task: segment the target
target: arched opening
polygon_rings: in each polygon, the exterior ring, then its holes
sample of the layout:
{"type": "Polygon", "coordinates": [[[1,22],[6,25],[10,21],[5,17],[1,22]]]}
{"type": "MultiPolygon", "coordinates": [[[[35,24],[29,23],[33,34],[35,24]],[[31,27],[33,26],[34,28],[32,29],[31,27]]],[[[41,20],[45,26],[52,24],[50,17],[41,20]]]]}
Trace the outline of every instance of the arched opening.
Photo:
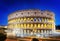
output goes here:
{"type": "Polygon", "coordinates": [[[40,41],[38,39],[34,38],[33,37],[32,41],[40,41]]]}

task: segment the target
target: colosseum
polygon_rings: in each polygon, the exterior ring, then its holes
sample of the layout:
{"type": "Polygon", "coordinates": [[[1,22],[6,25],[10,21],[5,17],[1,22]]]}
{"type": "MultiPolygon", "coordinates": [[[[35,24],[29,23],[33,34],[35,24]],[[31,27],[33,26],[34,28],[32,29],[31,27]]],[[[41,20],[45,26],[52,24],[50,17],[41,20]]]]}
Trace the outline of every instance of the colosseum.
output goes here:
{"type": "Polygon", "coordinates": [[[36,38],[34,37],[40,38],[38,37],[42,38],[46,38],[53,33],[54,30],[55,32],[55,16],[53,12],[47,10],[43,10],[42,12],[42,10],[34,9],[31,9],[27,10],[19,10],[10,14],[9,13],[8,20],[8,30],[9,32],[7,34],[8,38],[9,36],[20,37],[33,37],[36,38]]]}

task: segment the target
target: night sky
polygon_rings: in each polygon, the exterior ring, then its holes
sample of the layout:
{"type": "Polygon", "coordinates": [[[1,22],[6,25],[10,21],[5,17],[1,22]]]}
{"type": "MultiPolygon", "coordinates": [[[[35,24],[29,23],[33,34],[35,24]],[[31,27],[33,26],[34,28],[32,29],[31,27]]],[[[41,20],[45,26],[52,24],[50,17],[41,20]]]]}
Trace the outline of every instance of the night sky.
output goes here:
{"type": "Polygon", "coordinates": [[[46,10],[46,9],[51,11],[55,13],[55,19],[56,17],[55,21],[56,25],[60,25],[60,17],[59,19],[60,15],[60,0],[0,0],[0,25],[7,25],[8,19],[8,15],[13,12],[18,10],[31,9],[37,9],[46,10]]]}

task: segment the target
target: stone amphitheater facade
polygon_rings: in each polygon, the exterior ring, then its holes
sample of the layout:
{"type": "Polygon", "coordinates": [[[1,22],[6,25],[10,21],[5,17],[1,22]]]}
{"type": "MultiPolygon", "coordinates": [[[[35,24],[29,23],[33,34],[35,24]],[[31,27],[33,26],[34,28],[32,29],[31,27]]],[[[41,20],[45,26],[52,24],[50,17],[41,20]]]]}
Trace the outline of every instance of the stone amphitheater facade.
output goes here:
{"type": "Polygon", "coordinates": [[[50,35],[55,29],[55,16],[53,12],[47,10],[43,10],[42,12],[42,10],[34,9],[30,9],[28,10],[19,10],[10,14],[8,17],[8,30],[11,32],[8,32],[8,36],[11,35],[18,37],[33,37],[31,36],[38,37],[46,37],[50,35]]]}

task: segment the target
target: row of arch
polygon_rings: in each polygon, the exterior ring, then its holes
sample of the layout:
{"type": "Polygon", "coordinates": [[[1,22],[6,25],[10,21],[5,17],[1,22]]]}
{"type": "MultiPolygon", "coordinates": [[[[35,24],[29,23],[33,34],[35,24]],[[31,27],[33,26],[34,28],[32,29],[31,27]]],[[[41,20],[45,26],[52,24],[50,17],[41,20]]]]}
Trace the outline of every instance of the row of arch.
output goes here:
{"type": "Polygon", "coordinates": [[[32,30],[25,30],[27,29],[23,30],[23,32],[27,34],[28,33],[32,33],[30,32],[35,33],[37,34],[38,33],[51,33],[51,30],[36,30],[32,31],[34,30],[30,31],[32,30]]]}
{"type": "Polygon", "coordinates": [[[25,24],[11,24],[7,26],[10,28],[54,28],[54,24],[27,24],[23,23],[25,24]]]}
{"type": "Polygon", "coordinates": [[[43,37],[43,34],[45,36],[52,33],[52,30],[45,30],[47,29],[43,30],[39,30],[35,29],[37,30],[29,29],[23,29],[22,32],[21,31],[20,34],[18,34],[17,33],[19,33],[19,32],[20,31],[16,31],[16,33],[16,37],[17,36],[21,35],[26,36],[24,35],[29,36],[33,35],[38,36],[39,33],[39,36],[43,37]]]}
{"type": "Polygon", "coordinates": [[[30,21],[35,22],[49,22],[53,23],[55,21],[53,19],[45,18],[29,18],[23,17],[25,18],[18,18],[10,20],[9,21],[8,23],[20,22],[32,22],[30,21]]]}

